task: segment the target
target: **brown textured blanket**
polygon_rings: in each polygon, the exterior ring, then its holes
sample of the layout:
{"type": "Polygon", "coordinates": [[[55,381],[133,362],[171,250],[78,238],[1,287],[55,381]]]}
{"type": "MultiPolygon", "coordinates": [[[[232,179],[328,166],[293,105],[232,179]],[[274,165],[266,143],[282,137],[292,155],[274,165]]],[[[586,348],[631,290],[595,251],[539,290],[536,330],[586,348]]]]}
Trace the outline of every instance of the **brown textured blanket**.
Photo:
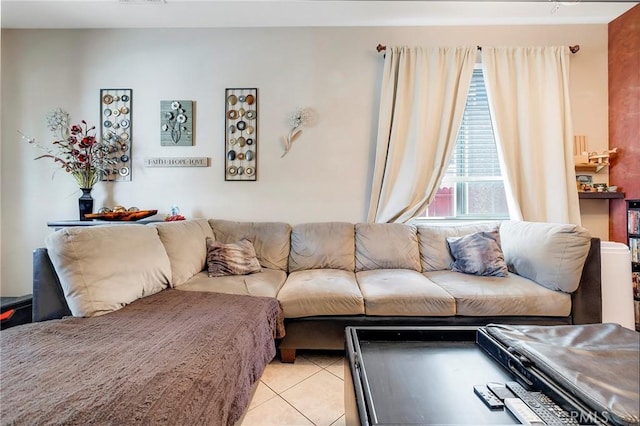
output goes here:
{"type": "Polygon", "coordinates": [[[251,385],[259,379],[265,367],[275,355],[274,337],[282,337],[284,333],[281,311],[277,299],[212,293],[191,292],[169,289],[139,300],[118,311],[95,318],[68,318],[26,325],[5,330],[1,334],[0,386],[0,409],[2,424],[36,425],[53,424],[78,425],[157,425],[232,425],[241,417],[249,402],[251,385]]]}

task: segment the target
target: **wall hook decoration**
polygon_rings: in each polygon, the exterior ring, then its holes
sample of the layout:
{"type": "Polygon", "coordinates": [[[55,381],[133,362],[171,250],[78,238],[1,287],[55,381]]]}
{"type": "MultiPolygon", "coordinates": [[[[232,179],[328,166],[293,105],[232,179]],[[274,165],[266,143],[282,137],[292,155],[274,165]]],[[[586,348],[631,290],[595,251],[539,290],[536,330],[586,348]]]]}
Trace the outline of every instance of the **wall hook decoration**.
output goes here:
{"type": "Polygon", "coordinates": [[[284,152],[281,157],[282,158],[289,153],[294,141],[301,132],[304,126],[310,124],[312,117],[312,110],[305,108],[298,108],[288,116],[288,123],[291,128],[287,136],[283,136],[283,140],[284,152]]]}

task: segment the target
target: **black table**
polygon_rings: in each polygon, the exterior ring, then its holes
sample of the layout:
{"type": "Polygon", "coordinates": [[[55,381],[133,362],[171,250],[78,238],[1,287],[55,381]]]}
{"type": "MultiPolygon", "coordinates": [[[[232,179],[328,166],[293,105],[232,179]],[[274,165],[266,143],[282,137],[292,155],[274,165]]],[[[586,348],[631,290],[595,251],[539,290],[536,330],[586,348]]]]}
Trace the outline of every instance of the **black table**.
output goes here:
{"type": "Polygon", "coordinates": [[[494,382],[503,382],[515,380],[513,376],[475,344],[477,327],[416,327],[408,328],[386,327],[347,327],[346,332],[347,358],[348,362],[345,385],[346,421],[348,425],[413,425],[454,424],[458,425],[501,424],[520,424],[506,410],[492,411],[474,394],[473,386],[494,382]]]}

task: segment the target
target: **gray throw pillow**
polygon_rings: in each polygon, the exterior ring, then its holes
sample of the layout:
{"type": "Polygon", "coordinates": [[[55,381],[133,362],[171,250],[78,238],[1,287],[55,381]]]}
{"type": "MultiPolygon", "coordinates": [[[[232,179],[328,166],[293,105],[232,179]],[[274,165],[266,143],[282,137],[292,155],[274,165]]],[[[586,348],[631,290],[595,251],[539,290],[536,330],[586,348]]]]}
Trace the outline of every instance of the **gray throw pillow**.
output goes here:
{"type": "Polygon", "coordinates": [[[208,273],[209,277],[216,277],[232,275],[244,275],[261,271],[261,267],[257,259],[255,250],[253,244],[247,239],[243,239],[234,243],[224,244],[209,237],[206,237],[208,273]]]}
{"type": "Polygon", "coordinates": [[[485,276],[506,277],[508,274],[508,270],[500,244],[500,237],[498,229],[487,232],[479,232],[459,237],[448,237],[447,241],[451,255],[454,260],[451,264],[451,270],[457,272],[469,274],[485,276]]]}

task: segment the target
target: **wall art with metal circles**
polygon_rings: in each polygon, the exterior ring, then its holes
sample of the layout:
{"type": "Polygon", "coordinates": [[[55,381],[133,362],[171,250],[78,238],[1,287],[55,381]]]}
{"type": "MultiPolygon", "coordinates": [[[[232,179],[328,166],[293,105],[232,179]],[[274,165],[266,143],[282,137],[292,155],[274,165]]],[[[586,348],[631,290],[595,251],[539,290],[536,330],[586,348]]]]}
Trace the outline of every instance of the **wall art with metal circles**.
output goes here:
{"type": "Polygon", "coordinates": [[[193,102],[188,100],[171,100],[169,101],[161,101],[161,114],[160,118],[161,130],[161,146],[193,146],[193,102]]]}
{"type": "Polygon", "coordinates": [[[101,180],[118,181],[131,181],[132,149],[132,89],[100,89],[100,106],[101,116],[100,135],[103,142],[109,145],[109,155],[113,161],[112,167],[108,170],[108,175],[103,175],[101,180]]]}
{"type": "Polygon", "coordinates": [[[257,88],[228,88],[225,92],[225,181],[257,181],[257,88]]]}

